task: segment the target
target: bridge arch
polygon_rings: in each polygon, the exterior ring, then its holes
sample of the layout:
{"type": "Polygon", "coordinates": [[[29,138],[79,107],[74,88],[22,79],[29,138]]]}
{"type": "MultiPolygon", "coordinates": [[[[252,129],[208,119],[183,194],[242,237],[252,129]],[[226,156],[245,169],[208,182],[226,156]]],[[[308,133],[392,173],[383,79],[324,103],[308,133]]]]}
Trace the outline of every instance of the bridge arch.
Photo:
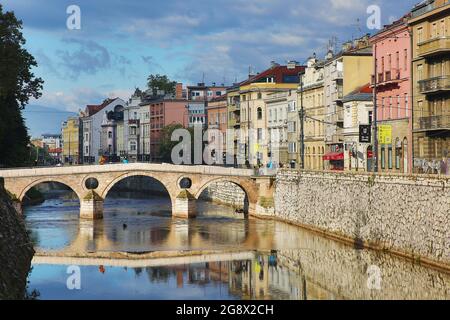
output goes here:
{"type": "Polygon", "coordinates": [[[35,180],[27,185],[20,193],[20,194],[18,198],[22,203],[27,192],[32,188],[44,183],[58,183],[67,187],[71,190],[77,195],[78,199],[80,203],[83,198],[82,194],[81,193],[79,189],[73,186],[62,178],[55,178],[49,177],[47,178],[43,178],[35,180]]]}
{"type": "Polygon", "coordinates": [[[118,176],[106,185],[100,195],[105,200],[112,188],[120,182],[128,178],[135,177],[148,177],[153,179],[162,185],[170,197],[172,204],[176,197],[175,190],[172,190],[170,183],[159,174],[150,172],[129,172],[118,176]]]}
{"type": "Polygon", "coordinates": [[[258,195],[257,186],[250,180],[242,179],[231,177],[218,177],[220,178],[215,178],[208,181],[204,183],[200,186],[198,190],[194,195],[197,200],[205,190],[209,186],[214,183],[221,182],[229,182],[241,188],[245,193],[248,200],[249,204],[256,204],[258,200],[258,195]]]}

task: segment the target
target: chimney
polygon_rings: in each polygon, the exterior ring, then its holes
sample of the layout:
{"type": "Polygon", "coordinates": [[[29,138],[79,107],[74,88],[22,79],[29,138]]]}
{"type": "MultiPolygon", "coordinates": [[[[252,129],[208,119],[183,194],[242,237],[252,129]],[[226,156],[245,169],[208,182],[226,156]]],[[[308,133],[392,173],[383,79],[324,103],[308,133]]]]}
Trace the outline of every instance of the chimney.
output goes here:
{"type": "Polygon", "coordinates": [[[176,86],[175,95],[175,99],[183,99],[183,84],[181,83],[177,83],[176,86]]]}

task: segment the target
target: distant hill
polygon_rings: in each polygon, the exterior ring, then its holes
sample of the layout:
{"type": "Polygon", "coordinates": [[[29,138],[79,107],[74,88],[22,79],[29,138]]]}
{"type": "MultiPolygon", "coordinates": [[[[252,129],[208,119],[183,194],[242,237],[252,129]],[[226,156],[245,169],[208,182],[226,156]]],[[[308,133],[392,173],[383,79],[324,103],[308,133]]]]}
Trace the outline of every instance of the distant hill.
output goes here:
{"type": "Polygon", "coordinates": [[[32,137],[38,137],[45,133],[56,134],[61,132],[61,123],[71,116],[76,116],[76,113],[70,112],[65,111],[53,108],[36,105],[27,105],[23,112],[23,116],[25,120],[25,123],[29,130],[29,135],[32,137]]]}

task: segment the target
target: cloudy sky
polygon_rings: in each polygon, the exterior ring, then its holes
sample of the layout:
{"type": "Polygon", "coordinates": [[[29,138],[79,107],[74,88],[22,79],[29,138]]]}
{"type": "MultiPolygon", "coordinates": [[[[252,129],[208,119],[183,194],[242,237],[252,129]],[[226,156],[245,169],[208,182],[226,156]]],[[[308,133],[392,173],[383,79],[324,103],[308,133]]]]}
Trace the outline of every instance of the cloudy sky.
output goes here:
{"type": "Polygon", "coordinates": [[[369,32],[366,23],[369,16],[366,11],[369,5],[378,5],[381,9],[381,22],[385,24],[405,14],[419,0],[323,0],[319,1],[303,0],[115,0],[1,0],[5,11],[13,10],[24,23],[24,31],[29,51],[35,56],[39,66],[34,72],[45,80],[43,97],[33,103],[61,109],[75,111],[89,103],[98,103],[108,96],[117,96],[126,99],[136,86],[143,88],[150,73],[166,74],[173,79],[185,83],[201,82],[204,74],[205,81],[229,84],[246,76],[251,65],[254,71],[264,70],[272,60],[282,63],[288,60],[303,61],[314,52],[321,56],[325,53],[329,40],[336,36],[338,44],[369,32]],[[65,24],[69,16],[66,12],[68,5],[78,5],[81,10],[81,30],[69,30],[65,24]]]}

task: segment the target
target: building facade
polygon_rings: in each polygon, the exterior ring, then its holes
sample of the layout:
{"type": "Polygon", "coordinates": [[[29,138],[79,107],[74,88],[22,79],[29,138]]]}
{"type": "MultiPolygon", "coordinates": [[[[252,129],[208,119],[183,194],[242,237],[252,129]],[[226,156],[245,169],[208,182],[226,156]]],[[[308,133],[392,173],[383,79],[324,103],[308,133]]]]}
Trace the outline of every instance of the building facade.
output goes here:
{"type": "Polygon", "coordinates": [[[229,154],[229,158],[232,158],[235,166],[239,163],[245,164],[245,151],[239,149],[239,140],[241,120],[240,111],[241,110],[240,103],[239,85],[237,84],[227,89],[227,104],[228,120],[227,118],[228,126],[228,131],[232,133],[232,137],[227,137],[233,142],[228,142],[227,153],[229,154]]]}
{"type": "Polygon", "coordinates": [[[412,125],[411,80],[411,42],[406,16],[399,20],[388,26],[371,38],[377,67],[372,76],[372,86],[375,91],[377,99],[377,125],[390,134],[390,136],[383,135],[378,148],[378,172],[387,172],[408,173],[412,172],[412,125]]]}
{"type": "Polygon", "coordinates": [[[295,90],[290,90],[288,91],[284,91],[269,93],[264,101],[265,102],[267,115],[268,153],[269,163],[276,168],[284,166],[289,163],[288,150],[288,118],[289,102],[293,100],[288,99],[295,90]]]}
{"type": "Polygon", "coordinates": [[[362,86],[370,82],[373,66],[372,49],[369,44],[369,37],[365,36],[361,38],[344,44],[342,50],[339,54],[335,55],[330,51],[327,55],[324,67],[324,88],[325,118],[326,123],[325,130],[325,138],[326,148],[324,157],[325,163],[325,169],[334,170],[344,170],[344,147],[343,128],[344,116],[342,98],[362,86]]]}
{"type": "Polygon", "coordinates": [[[240,118],[239,149],[245,150],[245,161],[247,165],[264,167],[269,164],[271,156],[269,152],[268,122],[267,119],[268,115],[265,100],[269,98],[269,95],[278,92],[286,92],[298,89],[299,77],[299,73],[304,71],[304,66],[299,66],[297,62],[293,61],[286,65],[282,66],[273,62],[270,68],[256,75],[241,83],[239,88],[240,102],[240,118]]]}
{"type": "Polygon", "coordinates": [[[79,142],[80,140],[80,119],[77,117],[69,117],[62,125],[62,162],[65,164],[73,165],[81,163],[80,160],[80,152],[81,146],[79,142]]]}
{"type": "Polygon", "coordinates": [[[325,112],[324,101],[324,64],[314,56],[308,60],[304,75],[300,78],[303,83],[299,88],[298,101],[297,105],[301,108],[303,104],[304,116],[304,146],[305,169],[312,170],[324,170],[324,162],[323,158],[325,154],[325,120],[324,116],[325,112]]]}
{"type": "Polygon", "coordinates": [[[370,138],[372,138],[373,96],[371,87],[367,84],[351,93],[343,98],[344,114],[344,125],[343,129],[344,143],[344,166],[346,171],[357,171],[370,172],[373,168],[373,153],[372,140],[365,142],[360,140],[360,131],[361,125],[365,126],[370,129],[370,138]]]}
{"type": "MultiPolygon", "coordinates": [[[[81,113],[81,122],[80,122],[82,134],[81,142],[82,142],[81,154],[80,154],[82,163],[87,164],[98,163],[99,159],[107,153],[109,149],[104,150],[101,145],[102,124],[105,112],[123,112],[126,103],[121,98],[116,98],[114,99],[106,99],[102,104],[96,105],[87,105],[85,111],[81,113]]],[[[116,149],[114,154],[115,156],[117,151],[116,149]]]]}
{"type": "Polygon", "coordinates": [[[423,173],[434,173],[449,174],[450,140],[450,18],[450,2],[447,0],[423,1],[412,10],[412,16],[409,22],[412,34],[412,55],[413,109],[414,172],[423,173]]]}
{"type": "Polygon", "coordinates": [[[226,163],[227,143],[228,118],[227,116],[228,112],[227,107],[227,95],[223,95],[208,102],[207,110],[208,128],[208,142],[216,143],[221,143],[220,152],[214,149],[212,151],[212,158],[214,162],[220,162],[224,164],[226,163]],[[216,137],[220,134],[220,138],[216,137]],[[218,160],[220,156],[222,160],[218,160]],[[216,139],[222,140],[220,142],[216,139]]]}

